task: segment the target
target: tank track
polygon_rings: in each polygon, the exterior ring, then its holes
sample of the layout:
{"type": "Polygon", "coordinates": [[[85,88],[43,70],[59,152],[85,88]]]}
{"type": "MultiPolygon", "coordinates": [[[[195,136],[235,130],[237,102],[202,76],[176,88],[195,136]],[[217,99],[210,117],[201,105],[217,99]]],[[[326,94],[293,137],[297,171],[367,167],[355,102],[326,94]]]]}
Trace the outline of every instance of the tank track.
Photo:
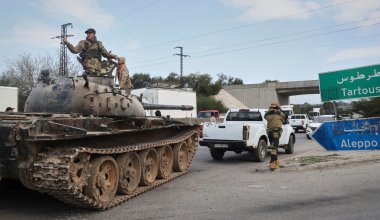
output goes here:
{"type": "Polygon", "coordinates": [[[189,140],[194,137],[193,141],[197,142],[197,133],[194,129],[164,140],[136,144],[123,146],[116,146],[99,149],[97,148],[82,147],[55,149],[46,153],[39,153],[37,161],[33,165],[33,178],[37,191],[48,194],[69,205],[80,208],[104,210],[114,207],[130,199],[170,181],[188,172],[196,151],[197,144],[190,144],[188,149],[189,153],[189,161],[187,169],[183,172],[173,172],[167,179],[157,179],[149,186],[139,186],[132,194],[124,195],[116,195],[113,200],[106,204],[99,203],[83,194],[82,190],[86,180],[89,176],[89,166],[85,167],[84,172],[84,178],[76,183],[72,179],[72,175],[71,171],[74,165],[77,157],[84,154],[85,162],[89,162],[90,154],[107,155],[114,155],[154,148],[165,145],[174,144],[189,140]]]}

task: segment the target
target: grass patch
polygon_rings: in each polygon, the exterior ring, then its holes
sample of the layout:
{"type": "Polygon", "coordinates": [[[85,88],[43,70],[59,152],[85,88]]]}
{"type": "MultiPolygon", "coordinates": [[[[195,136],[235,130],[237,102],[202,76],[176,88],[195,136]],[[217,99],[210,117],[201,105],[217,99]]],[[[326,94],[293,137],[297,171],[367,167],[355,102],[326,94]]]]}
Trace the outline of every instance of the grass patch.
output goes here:
{"type": "Polygon", "coordinates": [[[297,162],[302,166],[318,163],[327,162],[337,160],[346,160],[350,158],[341,157],[341,155],[334,153],[335,154],[320,156],[308,156],[297,158],[297,162]]]}

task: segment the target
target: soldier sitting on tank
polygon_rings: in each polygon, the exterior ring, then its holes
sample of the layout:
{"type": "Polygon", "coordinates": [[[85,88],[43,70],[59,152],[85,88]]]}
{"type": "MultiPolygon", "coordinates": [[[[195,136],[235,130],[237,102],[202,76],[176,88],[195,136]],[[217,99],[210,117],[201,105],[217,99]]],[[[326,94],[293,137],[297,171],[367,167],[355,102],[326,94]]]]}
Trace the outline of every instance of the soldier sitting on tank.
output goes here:
{"type": "Polygon", "coordinates": [[[42,82],[43,84],[50,85],[51,82],[50,73],[48,69],[44,69],[46,70],[42,70],[38,78],[37,79],[38,82],[42,82]]]}
{"type": "Polygon", "coordinates": [[[78,59],[81,63],[85,71],[85,75],[93,75],[98,76],[103,75],[109,73],[109,71],[102,71],[104,68],[104,61],[102,62],[101,58],[102,56],[109,59],[118,59],[117,55],[112,54],[106,50],[101,41],[98,41],[96,37],[96,32],[94,28],[90,28],[85,31],[87,35],[86,39],[79,42],[77,46],[74,47],[73,45],[69,43],[66,37],[63,40],[68,49],[73,53],[76,54],[80,53],[80,59],[78,59]]]}
{"type": "Polygon", "coordinates": [[[118,60],[118,65],[116,73],[120,85],[120,89],[122,89],[126,90],[128,95],[130,95],[131,94],[132,86],[128,68],[126,66],[124,57],[119,57],[118,60]]]}

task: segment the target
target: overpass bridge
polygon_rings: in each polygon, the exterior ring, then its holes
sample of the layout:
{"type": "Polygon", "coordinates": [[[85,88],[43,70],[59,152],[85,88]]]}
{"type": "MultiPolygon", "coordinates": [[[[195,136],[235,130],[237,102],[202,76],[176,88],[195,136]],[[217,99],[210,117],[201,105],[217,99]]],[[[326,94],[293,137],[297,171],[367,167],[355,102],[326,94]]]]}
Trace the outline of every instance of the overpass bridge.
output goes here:
{"type": "Polygon", "coordinates": [[[305,81],[279,82],[262,83],[258,84],[232,85],[223,86],[222,92],[226,92],[242,103],[247,107],[266,108],[273,102],[277,102],[281,105],[285,105],[289,104],[289,97],[296,95],[315,94],[319,94],[319,80],[309,80],[305,81]]]}

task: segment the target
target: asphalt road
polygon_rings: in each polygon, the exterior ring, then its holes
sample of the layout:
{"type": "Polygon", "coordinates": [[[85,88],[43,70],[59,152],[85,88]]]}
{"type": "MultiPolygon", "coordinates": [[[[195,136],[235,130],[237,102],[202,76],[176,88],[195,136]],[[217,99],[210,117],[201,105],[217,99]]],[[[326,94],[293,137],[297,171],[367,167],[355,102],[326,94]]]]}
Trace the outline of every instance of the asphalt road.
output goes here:
{"type": "MultiPolygon", "coordinates": [[[[212,161],[207,148],[199,147],[190,173],[160,187],[144,194],[108,211],[93,211],[74,209],[50,197],[26,189],[16,182],[7,182],[0,187],[0,219],[87,219],[91,220],[110,219],[252,219],[379,219],[380,213],[380,163],[374,163],[333,169],[289,172],[255,172],[256,168],[265,168],[268,162],[260,163],[250,162],[247,152],[240,155],[232,153],[227,153],[223,161],[212,161]]],[[[320,148],[313,141],[307,140],[304,133],[298,133],[295,148],[295,154],[291,155],[281,154],[280,159],[320,148]]]]}

